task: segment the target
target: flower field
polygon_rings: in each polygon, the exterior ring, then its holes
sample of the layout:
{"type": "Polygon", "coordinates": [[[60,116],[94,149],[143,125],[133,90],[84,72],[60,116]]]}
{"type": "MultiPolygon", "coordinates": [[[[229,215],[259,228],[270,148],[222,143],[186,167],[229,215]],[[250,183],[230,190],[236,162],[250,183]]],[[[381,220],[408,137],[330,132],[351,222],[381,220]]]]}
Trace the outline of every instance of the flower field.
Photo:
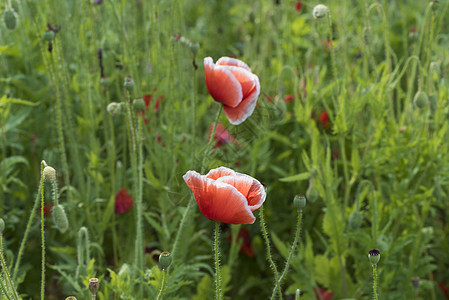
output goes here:
{"type": "Polygon", "coordinates": [[[0,4],[0,299],[219,299],[301,299],[305,300],[372,299],[449,299],[449,12],[449,0],[433,1],[365,0],[361,1],[233,0],[66,0],[4,0],[0,4]]]}

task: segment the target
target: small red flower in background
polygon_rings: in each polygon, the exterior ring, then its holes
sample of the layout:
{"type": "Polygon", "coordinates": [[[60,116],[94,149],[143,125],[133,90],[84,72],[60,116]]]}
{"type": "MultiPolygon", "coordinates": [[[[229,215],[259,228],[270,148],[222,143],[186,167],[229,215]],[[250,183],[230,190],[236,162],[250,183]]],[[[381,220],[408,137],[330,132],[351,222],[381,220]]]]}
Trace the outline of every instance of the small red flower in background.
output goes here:
{"type": "MultiPolygon", "coordinates": [[[[149,110],[150,104],[151,106],[153,101],[153,97],[155,97],[156,96],[152,94],[145,94],[143,97],[143,98],[145,105],[145,110],[142,111],[141,114],[144,120],[144,124],[148,124],[148,120],[145,116],[146,112],[150,111],[149,110]]],[[[160,103],[164,98],[164,97],[165,96],[161,95],[159,96],[158,96],[154,104],[153,109],[154,113],[158,113],[159,109],[160,103]]],[[[154,93],[158,90],[154,88],[153,93],[154,93]]]]}
{"type": "MultiPolygon", "coordinates": [[[[252,248],[251,239],[249,233],[247,229],[243,227],[241,227],[238,233],[237,237],[236,242],[239,242],[242,238],[242,244],[240,250],[242,253],[251,258],[255,256],[255,253],[252,248]]],[[[231,230],[228,235],[227,239],[230,244],[232,243],[232,230],[231,230]]]]}
{"type": "MultiPolygon", "coordinates": [[[[218,148],[230,142],[230,141],[235,143],[237,146],[238,142],[234,137],[230,135],[229,131],[220,123],[218,123],[216,127],[215,133],[214,136],[214,141],[217,141],[213,149],[218,148]]],[[[209,138],[210,140],[213,131],[214,125],[216,123],[212,123],[209,128],[209,138]]]]}
{"type": "Polygon", "coordinates": [[[258,76],[253,73],[246,63],[237,59],[228,57],[223,57],[219,59],[214,63],[212,57],[205,57],[204,62],[205,80],[208,91],[214,100],[223,104],[223,109],[226,116],[231,124],[236,125],[240,124],[246,120],[253,112],[256,106],[257,100],[260,93],[260,84],[258,76]]]}
{"type": "Polygon", "coordinates": [[[298,1],[295,5],[295,9],[296,11],[300,11],[302,6],[302,2],[300,1],[298,1]]]}
{"type": "Polygon", "coordinates": [[[445,299],[449,300],[449,289],[443,282],[439,282],[438,285],[440,289],[443,293],[445,297],[445,299]]]}
{"type": "Polygon", "coordinates": [[[331,126],[330,122],[329,115],[326,111],[322,111],[320,114],[319,118],[317,118],[316,113],[315,111],[312,111],[312,119],[316,121],[318,125],[321,125],[324,129],[328,130],[331,126]]]}
{"type": "Polygon", "coordinates": [[[117,194],[115,198],[115,212],[116,214],[120,214],[128,212],[133,206],[133,199],[127,192],[126,188],[122,188],[117,194]]]}
{"type": "Polygon", "coordinates": [[[252,212],[259,208],[264,202],[266,197],[266,193],[264,188],[260,182],[250,176],[236,172],[231,169],[225,167],[221,167],[209,171],[208,175],[201,175],[195,171],[189,170],[183,177],[186,183],[193,193],[200,210],[204,216],[211,220],[231,224],[251,224],[255,222],[255,217],[252,212]]]}
{"type": "MultiPolygon", "coordinates": [[[[44,215],[47,216],[51,216],[52,214],[52,209],[54,206],[54,204],[52,203],[48,204],[45,204],[44,207],[43,212],[44,210],[44,215]]],[[[41,212],[41,208],[39,208],[39,212],[41,212]]]]}
{"type": "Polygon", "coordinates": [[[288,103],[289,102],[293,102],[294,100],[294,96],[291,94],[287,94],[289,95],[285,95],[284,98],[284,102],[288,103]]]}
{"type": "Polygon", "coordinates": [[[317,300],[332,300],[334,295],[334,293],[330,291],[327,291],[321,288],[316,288],[314,289],[315,295],[317,300]]]}

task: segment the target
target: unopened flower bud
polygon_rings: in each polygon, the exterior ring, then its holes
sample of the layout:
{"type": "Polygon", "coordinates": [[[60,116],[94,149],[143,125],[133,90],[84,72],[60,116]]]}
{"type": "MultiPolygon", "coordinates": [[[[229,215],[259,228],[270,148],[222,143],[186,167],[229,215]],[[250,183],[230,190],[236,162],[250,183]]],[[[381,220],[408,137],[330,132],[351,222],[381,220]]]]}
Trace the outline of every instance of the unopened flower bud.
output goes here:
{"type": "Polygon", "coordinates": [[[49,42],[53,41],[55,37],[55,32],[52,30],[48,30],[44,32],[43,36],[43,40],[49,42]]]}
{"type": "Polygon", "coordinates": [[[439,1],[434,0],[430,2],[431,8],[433,12],[437,11],[439,7],[439,1]]]}
{"type": "Polygon", "coordinates": [[[64,209],[62,205],[55,205],[53,208],[53,219],[56,226],[62,234],[63,233],[68,229],[68,221],[67,216],[64,209]]]}
{"type": "Polygon", "coordinates": [[[313,9],[312,14],[315,19],[318,19],[323,18],[327,16],[328,10],[327,6],[320,4],[318,5],[316,5],[313,9]]]}
{"type": "Polygon", "coordinates": [[[306,198],[312,203],[319,199],[319,192],[313,184],[310,184],[309,187],[306,192],[306,198]]]}
{"type": "Polygon", "coordinates": [[[18,16],[16,12],[15,12],[13,8],[9,8],[3,12],[2,17],[4,23],[7,29],[12,30],[13,30],[16,28],[18,21],[18,16]]]}
{"type": "Polygon", "coordinates": [[[4,218],[0,218],[0,235],[2,235],[5,228],[5,223],[3,219],[4,218]]]}
{"type": "Polygon", "coordinates": [[[305,207],[306,203],[306,197],[303,195],[296,195],[293,200],[294,206],[299,210],[300,210],[305,207]]]}
{"type": "Polygon", "coordinates": [[[116,116],[121,114],[122,113],[122,109],[121,104],[116,102],[111,102],[113,103],[108,104],[107,109],[108,113],[112,116],[116,116]]]}
{"type": "Polygon", "coordinates": [[[373,266],[376,266],[380,259],[380,251],[377,249],[373,249],[369,251],[368,256],[368,257],[370,261],[373,266]]]}
{"type": "Polygon", "coordinates": [[[161,253],[159,257],[159,263],[160,267],[164,270],[168,270],[167,269],[170,265],[172,261],[171,253],[166,251],[165,251],[161,253]]]}
{"type": "Polygon", "coordinates": [[[189,48],[193,55],[194,56],[196,56],[200,48],[200,44],[197,42],[192,42],[190,43],[189,44],[189,48]]]}
{"type": "Polygon", "coordinates": [[[98,278],[90,278],[89,281],[89,286],[88,286],[90,291],[93,296],[98,292],[99,288],[99,282],[98,278]]]}
{"type": "Polygon", "coordinates": [[[348,223],[348,225],[351,230],[354,230],[359,229],[363,221],[363,215],[358,210],[354,210],[349,216],[348,223]]]}
{"type": "Polygon", "coordinates": [[[132,77],[130,76],[126,76],[125,78],[124,85],[125,89],[129,92],[133,92],[132,91],[134,87],[134,81],[132,77]]]}
{"type": "Polygon", "coordinates": [[[137,99],[136,98],[133,102],[133,107],[135,111],[139,112],[144,110],[145,108],[145,103],[143,99],[141,98],[137,99]]]}
{"type": "Polygon", "coordinates": [[[54,183],[56,179],[56,171],[53,167],[49,166],[46,166],[43,170],[43,177],[45,182],[54,183]]]}
{"type": "Polygon", "coordinates": [[[427,95],[424,91],[420,90],[419,90],[414,97],[413,101],[414,105],[420,109],[422,109],[428,106],[429,102],[428,96],[427,95]]]}
{"type": "Polygon", "coordinates": [[[366,45],[371,45],[373,40],[373,36],[372,29],[370,26],[365,26],[363,29],[363,39],[366,45]]]}

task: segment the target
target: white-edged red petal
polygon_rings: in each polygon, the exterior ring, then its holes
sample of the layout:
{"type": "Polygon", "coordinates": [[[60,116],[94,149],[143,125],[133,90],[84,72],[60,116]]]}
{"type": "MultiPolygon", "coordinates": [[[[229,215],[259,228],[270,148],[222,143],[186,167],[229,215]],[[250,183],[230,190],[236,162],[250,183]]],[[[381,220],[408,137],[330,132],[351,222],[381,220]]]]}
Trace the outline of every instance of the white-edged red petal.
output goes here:
{"type": "Polygon", "coordinates": [[[235,58],[225,57],[221,57],[221,58],[217,60],[216,64],[218,65],[229,66],[234,66],[242,68],[250,72],[251,72],[251,70],[247,64],[240,60],[235,58]]]}
{"type": "Polygon", "coordinates": [[[251,91],[248,96],[241,101],[240,104],[235,107],[223,106],[224,112],[231,124],[236,125],[240,124],[246,120],[253,112],[256,106],[257,100],[260,93],[260,85],[258,77],[256,75],[252,74],[254,76],[255,84],[254,88],[251,91]]]}
{"type": "Polygon", "coordinates": [[[258,209],[264,202],[266,198],[266,193],[265,189],[260,182],[248,175],[239,173],[235,173],[235,175],[226,176],[218,178],[217,181],[226,183],[231,185],[234,187],[246,198],[251,211],[258,209]]]}
{"type": "Polygon", "coordinates": [[[246,199],[236,188],[226,183],[217,181],[209,178],[194,171],[188,171],[183,177],[186,183],[192,191],[201,212],[209,219],[216,221],[232,224],[250,224],[254,223],[255,219],[246,199]]]}
{"type": "Polygon", "coordinates": [[[207,178],[211,179],[216,180],[221,177],[232,175],[235,175],[236,173],[235,171],[229,168],[225,167],[221,167],[210,170],[206,176],[207,178]]]}
{"type": "Polygon", "coordinates": [[[211,96],[217,101],[227,106],[231,107],[235,107],[242,101],[243,97],[242,88],[240,83],[237,79],[232,73],[229,69],[229,67],[214,64],[211,57],[206,57],[204,61],[205,79],[207,88],[211,96]]]}

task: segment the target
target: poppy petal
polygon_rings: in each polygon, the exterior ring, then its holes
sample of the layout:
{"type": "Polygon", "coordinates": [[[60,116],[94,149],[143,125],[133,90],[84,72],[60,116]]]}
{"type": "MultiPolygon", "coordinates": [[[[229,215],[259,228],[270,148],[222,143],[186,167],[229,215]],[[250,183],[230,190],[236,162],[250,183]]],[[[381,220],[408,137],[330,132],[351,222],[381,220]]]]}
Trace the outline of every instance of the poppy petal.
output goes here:
{"type": "Polygon", "coordinates": [[[218,168],[210,170],[206,176],[207,178],[211,179],[216,180],[221,177],[228,176],[232,175],[232,176],[236,174],[236,172],[229,168],[223,166],[218,168]]]}
{"type": "Polygon", "coordinates": [[[253,211],[259,208],[264,202],[266,198],[266,192],[264,188],[260,182],[250,176],[241,173],[237,173],[234,175],[226,176],[218,178],[217,181],[229,184],[236,188],[247,200],[250,210],[253,211]]]}
{"type": "Polygon", "coordinates": [[[251,70],[247,64],[242,61],[238,59],[227,57],[221,57],[221,58],[217,60],[216,64],[218,65],[229,66],[234,66],[242,68],[250,72],[251,72],[251,70]]]}
{"type": "Polygon", "coordinates": [[[239,105],[235,107],[231,107],[226,105],[223,108],[224,112],[231,124],[236,125],[240,124],[246,120],[253,112],[256,106],[257,100],[260,93],[260,85],[258,77],[256,75],[252,75],[257,79],[255,86],[247,98],[243,99],[239,105]]]}
{"type": "Polygon", "coordinates": [[[231,107],[235,107],[242,101],[243,97],[241,85],[239,82],[229,69],[228,67],[220,66],[214,64],[211,57],[206,57],[204,61],[205,79],[207,88],[211,96],[217,101],[222,103],[227,106],[231,107]]]}
{"type": "Polygon", "coordinates": [[[194,171],[188,171],[183,177],[186,183],[192,191],[194,195],[200,210],[208,219],[231,224],[251,224],[255,222],[255,218],[248,205],[246,198],[231,185],[213,180],[201,175],[194,171]]]}
{"type": "Polygon", "coordinates": [[[241,85],[243,97],[242,99],[244,99],[248,97],[254,90],[255,89],[258,82],[258,77],[245,69],[233,66],[230,66],[229,69],[241,85]]]}

